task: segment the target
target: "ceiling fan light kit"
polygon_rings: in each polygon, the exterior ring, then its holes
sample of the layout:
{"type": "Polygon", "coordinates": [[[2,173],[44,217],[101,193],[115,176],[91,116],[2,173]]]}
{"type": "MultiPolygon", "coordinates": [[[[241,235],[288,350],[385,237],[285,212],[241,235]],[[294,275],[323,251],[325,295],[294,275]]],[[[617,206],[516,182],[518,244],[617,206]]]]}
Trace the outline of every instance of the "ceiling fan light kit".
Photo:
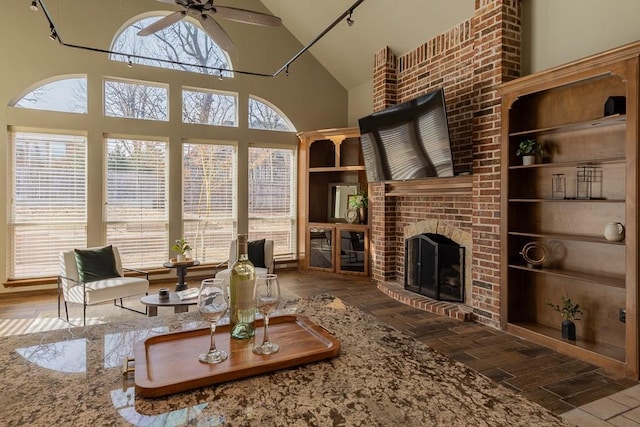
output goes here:
{"type": "MultiPolygon", "coordinates": [[[[218,46],[229,53],[235,53],[235,47],[231,39],[226,32],[214,18],[217,16],[235,22],[263,26],[276,27],[283,24],[280,18],[270,14],[244,9],[214,4],[214,0],[156,0],[163,3],[178,5],[186,9],[168,14],[138,32],[138,36],[149,36],[170,26],[189,16],[197,20],[205,31],[218,46]]],[[[221,76],[223,72],[233,73],[263,77],[275,77],[284,72],[289,77],[289,66],[346,17],[346,24],[350,27],[356,22],[351,18],[354,11],[365,0],[358,0],[337,18],[315,38],[272,74],[206,66],[145,56],[74,44],[64,42],[54,22],[45,5],[43,0],[31,0],[30,9],[34,11],[41,9],[50,26],[50,38],[59,42],[62,46],[126,57],[128,58],[128,67],[132,66],[132,58],[151,60],[185,66],[192,66],[215,71],[221,76]]]]}

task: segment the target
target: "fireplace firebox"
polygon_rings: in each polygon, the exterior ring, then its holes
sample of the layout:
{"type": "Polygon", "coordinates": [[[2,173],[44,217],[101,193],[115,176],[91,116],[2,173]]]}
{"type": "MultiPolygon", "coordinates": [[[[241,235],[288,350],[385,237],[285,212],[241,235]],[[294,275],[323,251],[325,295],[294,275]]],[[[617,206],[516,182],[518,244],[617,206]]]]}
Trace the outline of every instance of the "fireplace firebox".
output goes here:
{"type": "Polygon", "coordinates": [[[412,291],[430,298],[443,301],[464,302],[464,276],[465,248],[447,237],[439,234],[425,233],[405,239],[405,289],[412,291]]]}

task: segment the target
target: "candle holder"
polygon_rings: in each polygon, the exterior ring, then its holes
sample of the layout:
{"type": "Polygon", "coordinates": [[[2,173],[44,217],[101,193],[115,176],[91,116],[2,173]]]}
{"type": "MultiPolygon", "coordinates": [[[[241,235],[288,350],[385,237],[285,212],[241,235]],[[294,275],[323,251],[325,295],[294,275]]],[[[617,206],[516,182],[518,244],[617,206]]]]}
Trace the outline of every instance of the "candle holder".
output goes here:
{"type": "Polygon", "coordinates": [[[566,199],[566,179],[565,174],[561,173],[553,174],[552,179],[552,199],[566,199]]]}
{"type": "Polygon", "coordinates": [[[603,174],[602,170],[593,166],[579,166],[577,171],[576,188],[576,199],[602,199],[602,188],[603,174]]]}

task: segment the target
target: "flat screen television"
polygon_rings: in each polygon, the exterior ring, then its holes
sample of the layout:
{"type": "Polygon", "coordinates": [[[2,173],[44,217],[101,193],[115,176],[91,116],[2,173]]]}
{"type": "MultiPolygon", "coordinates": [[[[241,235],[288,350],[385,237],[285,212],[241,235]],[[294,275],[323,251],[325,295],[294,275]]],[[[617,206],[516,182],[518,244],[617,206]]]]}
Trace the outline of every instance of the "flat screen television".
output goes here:
{"type": "Polygon", "coordinates": [[[443,89],[439,89],[414,99],[391,107],[363,118],[359,119],[362,149],[368,182],[420,179],[430,177],[453,177],[454,172],[445,101],[443,89]]]}

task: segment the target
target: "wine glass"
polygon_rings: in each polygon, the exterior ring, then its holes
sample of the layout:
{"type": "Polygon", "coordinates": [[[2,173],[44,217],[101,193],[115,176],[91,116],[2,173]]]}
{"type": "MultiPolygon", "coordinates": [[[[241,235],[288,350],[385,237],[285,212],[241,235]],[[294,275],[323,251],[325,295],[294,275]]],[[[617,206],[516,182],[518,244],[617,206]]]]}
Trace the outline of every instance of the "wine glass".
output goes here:
{"type": "Polygon", "coordinates": [[[279,351],[279,345],[270,341],[268,333],[269,315],[275,311],[279,304],[280,300],[280,289],[278,279],[276,274],[267,274],[257,278],[255,283],[253,296],[257,311],[264,316],[264,333],[262,345],[254,345],[253,352],[257,354],[270,354],[279,351]]]}
{"type": "Polygon", "coordinates": [[[200,355],[199,360],[204,363],[210,363],[212,364],[219,363],[227,359],[228,355],[224,350],[217,349],[215,343],[215,331],[217,322],[224,316],[228,308],[228,294],[227,287],[223,279],[216,278],[211,279],[206,279],[202,281],[198,298],[197,306],[199,311],[205,320],[211,322],[210,331],[210,347],[208,352],[200,355]]]}

